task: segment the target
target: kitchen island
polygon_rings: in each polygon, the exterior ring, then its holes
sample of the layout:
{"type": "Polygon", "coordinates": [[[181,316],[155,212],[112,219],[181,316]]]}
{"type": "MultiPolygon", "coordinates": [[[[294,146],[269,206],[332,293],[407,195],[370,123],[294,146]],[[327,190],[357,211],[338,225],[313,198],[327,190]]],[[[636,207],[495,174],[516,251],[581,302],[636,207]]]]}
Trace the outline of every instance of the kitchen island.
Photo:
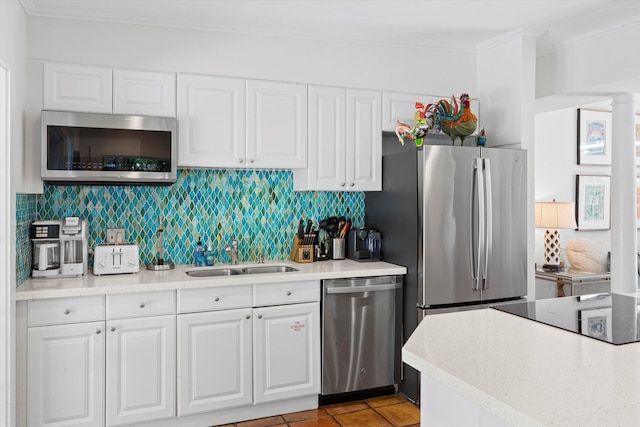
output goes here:
{"type": "Polygon", "coordinates": [[[635,426],[640,418],[640,342],[617,346],[493,309],[480,310],[427,316],[409,339],[402,351],[403,361],[421,372],[421,424],[432,427],[445,426],[635,426]]]}

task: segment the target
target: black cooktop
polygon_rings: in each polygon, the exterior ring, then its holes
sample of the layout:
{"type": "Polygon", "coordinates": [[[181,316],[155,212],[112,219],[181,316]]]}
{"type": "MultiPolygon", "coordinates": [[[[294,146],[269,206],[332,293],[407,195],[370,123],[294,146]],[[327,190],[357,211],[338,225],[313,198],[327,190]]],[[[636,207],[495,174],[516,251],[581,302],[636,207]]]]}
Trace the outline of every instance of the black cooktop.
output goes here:
{"type": "Polygon", "coordinates": [[[511,303],[493,306],[492,308],[589,337],[617,345],[640,342],[640,318],[638,312],[640,301],[637,297],[618,294],[601,293],[603,294],[596,294],[511,303]]]}

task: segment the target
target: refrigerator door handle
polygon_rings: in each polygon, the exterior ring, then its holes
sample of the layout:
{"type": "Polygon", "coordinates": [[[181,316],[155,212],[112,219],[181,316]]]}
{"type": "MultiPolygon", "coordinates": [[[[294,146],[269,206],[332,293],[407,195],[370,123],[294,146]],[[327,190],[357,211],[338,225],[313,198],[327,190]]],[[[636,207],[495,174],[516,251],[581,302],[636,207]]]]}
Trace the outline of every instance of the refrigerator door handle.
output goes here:
{"type": "Polygon", "coordinates": [[[491,176],[490,159],[484,159],[484,172],[485,178],[484,182],[485,188],[485,193],[484,191],[486,209],[485,224],[485,244],[484,248],[485,262],[484,270],[482,276],[482,283],[483,281],[482,289],[485,290],[490,288],[487,280],[487,276],[492,250],[492,244],[493,236],[492,232],[493,212],[492,188],[491,181],[491,176]]]}
{"type": "Polygon", "coordinates": [[[476,191],[478,203],[478,229],[476,233],[473,226],[474,220],[473,215],[474,217],[473,209],[471,214],[472,228],[471,226],[472,234],[471,246],[474,246],[473,241],[474,235],[477,236],[477,245],[475,248],[475,253],[473,269],[473,290],[480,290],[481,270],[483,255],[485,232],[485,211],[484,188],[485,186],[483,172],[483,165],[482,158],[476,158],[474,161],[474,174],[476,182],[471,194],[476,191]]]}

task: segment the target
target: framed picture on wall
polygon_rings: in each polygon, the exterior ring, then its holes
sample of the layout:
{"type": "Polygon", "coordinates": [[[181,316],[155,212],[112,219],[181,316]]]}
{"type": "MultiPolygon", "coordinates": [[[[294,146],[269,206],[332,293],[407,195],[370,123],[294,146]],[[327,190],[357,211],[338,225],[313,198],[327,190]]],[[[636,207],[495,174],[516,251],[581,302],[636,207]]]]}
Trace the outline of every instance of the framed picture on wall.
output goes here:
{"type": "Polygon", "coordinates": [[[602,111],[579,109],[577,111],[578,122],[577,135],[577,163],[581,165],[611,165],[612,113],[607,111],[602,111]]]}
{"type": "Polygon", "coordinates": [[[610,176],[581,175],[577,175],[576,192],[576,202],[578,230],[605,230],[610,229],[610,176]]]}

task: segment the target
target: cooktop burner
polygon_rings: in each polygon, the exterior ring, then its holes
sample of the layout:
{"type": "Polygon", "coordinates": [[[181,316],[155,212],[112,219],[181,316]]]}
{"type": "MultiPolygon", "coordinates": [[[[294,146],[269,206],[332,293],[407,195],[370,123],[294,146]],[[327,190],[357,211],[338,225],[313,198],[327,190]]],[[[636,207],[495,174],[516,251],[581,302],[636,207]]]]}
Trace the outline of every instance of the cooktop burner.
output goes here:
{"type": "Polygon", "coordinates": [[[626,344],[640,341],[640,317],[637,312],[640,301],[637,296],[603,293],[597,294],[519,302],[493,306],[492,308],[589,337],[617,345],[626,344]]]}

